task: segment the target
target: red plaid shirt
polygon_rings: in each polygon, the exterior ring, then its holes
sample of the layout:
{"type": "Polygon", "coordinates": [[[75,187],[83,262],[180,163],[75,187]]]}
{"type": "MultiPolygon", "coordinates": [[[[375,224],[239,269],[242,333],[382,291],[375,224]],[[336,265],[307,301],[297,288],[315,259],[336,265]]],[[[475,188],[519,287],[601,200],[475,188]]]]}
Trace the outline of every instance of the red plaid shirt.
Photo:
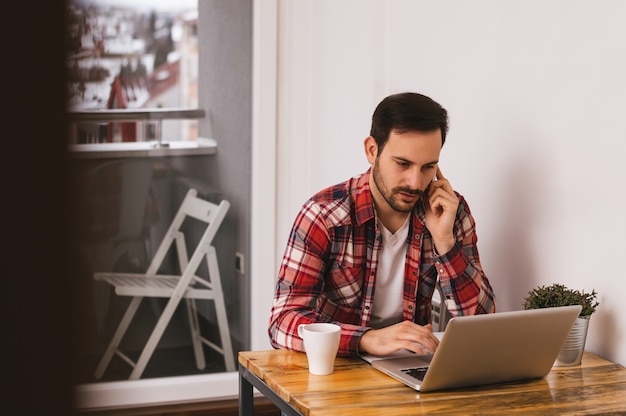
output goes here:
{"type": "MultiPolygon", "coordinates": [[[[315,322],[335,322],[343,327],[338,355],[357,355],[360,336],[368,330],[375,290],[377,265],[382,245],[382,237],[378,228],[370,190],[368,172],[321,191],[305,203],[295,220],[281,265],[269,325],[270,340],[273,347],[304,351],[302,339],[296,334],[299,324],[315,322]]],[[[439,276],[447,307],[453,316],[495,312],[495,295],[482,269],[476,244],[475,222],[463,197],[458,194],[459,206],[454,227],[457,243],[449,252],[442,255],[436,254],[430,233],[425,226],[423,201],[419,202],[411,215],[405,270],[403,297],[403,318],[424,325],[431,322],[431,298],[439,276]]]]}

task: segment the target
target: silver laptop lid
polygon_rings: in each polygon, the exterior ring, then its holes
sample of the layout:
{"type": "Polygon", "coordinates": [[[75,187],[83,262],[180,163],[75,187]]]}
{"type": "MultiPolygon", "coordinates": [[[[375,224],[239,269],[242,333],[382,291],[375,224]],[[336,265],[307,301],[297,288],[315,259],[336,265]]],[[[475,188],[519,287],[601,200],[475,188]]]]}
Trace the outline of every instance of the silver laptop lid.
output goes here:
{"type": "Polygon", "coordinates": [[[508,312],[452,318],[449,322],[440,344],[432,359],[427,373],[421,385],[415,380],[408,381],[400,379],[407,376],[400,371],[410,365],[411,357],[390,360],[377,360],[373,365],[380,370],[399,379],[408,385],[422,392],[511,381],[540,378],[549,372],[576,318],[580,314],[581,306],[572,306],[508,312]]]}

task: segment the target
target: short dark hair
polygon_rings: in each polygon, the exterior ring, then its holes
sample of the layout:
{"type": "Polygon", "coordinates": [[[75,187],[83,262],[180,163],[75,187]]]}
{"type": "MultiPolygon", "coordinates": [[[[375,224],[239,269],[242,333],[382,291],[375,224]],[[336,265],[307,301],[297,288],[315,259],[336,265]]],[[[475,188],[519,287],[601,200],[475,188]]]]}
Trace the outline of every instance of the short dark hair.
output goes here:
{"type": "Polygon", "coordinates": [[[376,141],[379,154],[388,140],[390,133],[394,130],[399,133],[414,131],[430,132],[440,128],[442,139],[442,147],[445,142],[449,126],[447,111],[439,104],[427,96],[418,93],[406,92],[388,96],[379,103],[373,114],[370,134],[376,141]]]}

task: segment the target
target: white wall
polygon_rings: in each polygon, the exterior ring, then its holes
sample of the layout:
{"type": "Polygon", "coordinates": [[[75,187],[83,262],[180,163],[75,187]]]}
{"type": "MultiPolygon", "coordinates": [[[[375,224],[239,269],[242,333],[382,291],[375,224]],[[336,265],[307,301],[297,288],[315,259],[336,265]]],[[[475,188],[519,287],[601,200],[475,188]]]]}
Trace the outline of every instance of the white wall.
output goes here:
{"type": "MultiPolygon", "coordinates": [[[[441,167],[456,189],[467,197],[477,222],[482,262],[497,294],[499,311],[521,309],[524,296],[533,286],[558,282],[583,291],[598,290],[600,306],[591,321],[587,349],[626,366],[626,303],[620,300],[626,289],[626,274],[619,261],[626,229],[626,198],[623,193],[626,163],[619,163],[626,151],[622,122],[626,117],[626,61],[624,53],[626,3],[619,0],[579,1],[568,0],[472,1],[279,0],[278,88],[276,214],[276,265],[281,257],[291,224],[299,207],[313,192],[366,170],[362,142],[369,132],[371,113],[378,102],[390,93],[411,90],[428,94],[449,110],[452,128],[442,154],[441,167]]],[[[258,325],[266,324],[266,311],[259,320],[258,325]]],[[[273,284],[266,275],[258,277],[269,285],[273,284]]]]}

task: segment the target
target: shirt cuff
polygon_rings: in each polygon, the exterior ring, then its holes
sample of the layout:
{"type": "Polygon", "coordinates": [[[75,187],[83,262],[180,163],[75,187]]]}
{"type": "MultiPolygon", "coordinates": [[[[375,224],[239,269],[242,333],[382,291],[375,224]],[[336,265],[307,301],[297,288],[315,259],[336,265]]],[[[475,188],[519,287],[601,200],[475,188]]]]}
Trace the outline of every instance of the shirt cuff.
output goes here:
{"type": "Polygon", "coordinates": [[[455,245],[446,253],[440,256],[435,250],[435,256],[433,257],[433,261],[436,268],[438,277],[441,279],[449,279],[461,274],[467,269],[468,263],[461,249],[460,243],[456,241],[455,245]]]}

